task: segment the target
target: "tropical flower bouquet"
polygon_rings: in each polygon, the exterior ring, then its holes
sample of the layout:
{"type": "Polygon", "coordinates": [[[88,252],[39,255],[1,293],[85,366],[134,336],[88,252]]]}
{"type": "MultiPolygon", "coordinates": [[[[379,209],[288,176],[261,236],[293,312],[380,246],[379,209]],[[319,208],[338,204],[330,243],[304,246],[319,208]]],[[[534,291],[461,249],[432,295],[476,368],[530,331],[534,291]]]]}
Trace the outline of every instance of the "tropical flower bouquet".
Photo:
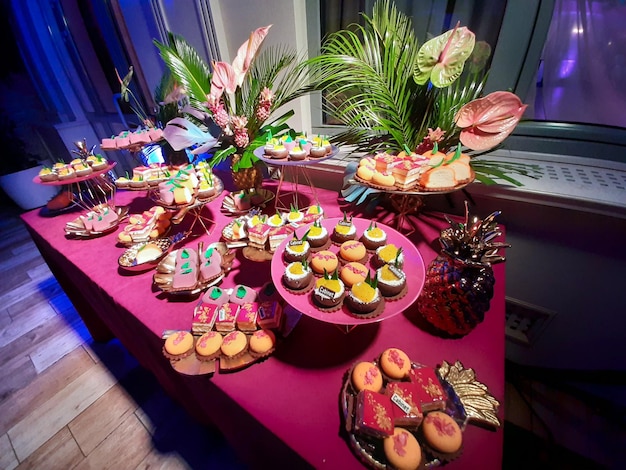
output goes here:
{"type": "Polygon", "coordinates": [[[183,37],[169,33],[168,45],[155,41],[162,57],[174,77],[189,99],[189,104],[182,109],[185,117],[178,117],[169,121],[164,130],[164,137],[175,150],[189,148],[194,155],[214,151],[210,163],[217,164],[232,156],[231,166],[235,184],[242,189],[260,185],[261,174],[255,166],[259,160],[254,154],[255,149],[265,144],[268,135],[278,136],[290,130],[286,122],[294,114],[292,109],[267,123],[273,111],[306,93],[306,74],[295,51],[286,46],[273,46],[260,51],[261,46],[270,29],[270,25],[254,30],[248,40],[241,45],[232,64],[218,61],[209,66],[183,37]]]}
{"type": "Polygon", "coordinates": [[[322,46],[321,54],[308,61],[315,87],[326,94],[325,110],[331,118],[346,129],[333,138],[334,143],[352,145],[355,152],[400,154],[404,157],[417,156],[438,157],[426,164],[424,168],[445,166],[460,159],[462,151],[472,154],[461,158],[471,163],[471,176],[485,183],[494,183],[496,178],[520,185],[510,174],[528,174],[528,167],[498,162],[476,161],[473,157],[500,144],[514,130],[526,107],[514,93],[500,91],[481,96],[487,77],[485,65],[490,54],[489,47],[484,41],[476,43],[475,36],[468,28],[459,26],[420,45],[416,37],[411,19],[399,11],[390,0],[378,0],[374,5],[372,18],[363,14],[364,26],[357,25],[330,35],[322,46]]]}

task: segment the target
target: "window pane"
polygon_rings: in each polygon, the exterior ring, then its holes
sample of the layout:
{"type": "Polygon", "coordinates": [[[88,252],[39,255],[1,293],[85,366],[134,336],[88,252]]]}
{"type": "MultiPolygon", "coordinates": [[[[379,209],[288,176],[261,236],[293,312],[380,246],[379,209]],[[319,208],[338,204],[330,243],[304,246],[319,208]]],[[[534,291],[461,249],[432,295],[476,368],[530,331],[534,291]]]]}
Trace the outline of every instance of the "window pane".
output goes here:
{"type": "Polygon", "coordinates": [[[623,108],[626,97],[626,23],[626,3],[619,0],[557,0],[538,71],[535,85],[524,102],[530,104],[525,117],[536,120],[617,126],[626,128],[626,113],[623,108]]]}

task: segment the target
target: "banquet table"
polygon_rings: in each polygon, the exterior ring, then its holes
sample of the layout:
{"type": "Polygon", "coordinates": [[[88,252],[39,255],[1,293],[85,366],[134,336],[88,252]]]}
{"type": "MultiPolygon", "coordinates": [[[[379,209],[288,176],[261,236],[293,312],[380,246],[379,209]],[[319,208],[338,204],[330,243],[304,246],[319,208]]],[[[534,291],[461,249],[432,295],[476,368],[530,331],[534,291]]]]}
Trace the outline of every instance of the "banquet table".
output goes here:
{"type": "MultiPolygon", "coordinates": [[[[64,230],[65,224],[78,216],[74,211],[50,217],[36,209],[21,216],[47,264],[83,319],[95,341],[105,341],[116,336],[141,365],[153,373],[167,393],[180,402],[190,414],[202,422],[216,426],[251,468],[363,468],[349,446],[343,424],[339,398],[345,374],[356,361],[375,359],[387,347],[401,348],[415,361],[435,367],[443,361],[453,363],[458,360],[475,371],[479,381],[485,384],[500,403],[504,403],[504,303],[505,281],[503,264],[494,266],[496,278],[495,294],[484,321],[464,338],[450,339],[431,334],[421,324],[415,305],[385,321],[356,326],[348,334],[333,325],[303,315],[291,333],[278,344],[275,353],[267,359],[235,372],[190,377],[176,372],[162,353],[163,330],[190,330],[193,309],[199,297],[184,298],[164,294],[153,286],[153,272],[129,273],[118,269],[118,259],[125,249],[116,244],[116,232],[91,239],[67,239],[64,230]]],[[[502,467],[503,429],[493,430],[469,424],[464,432],[464,446],[462,456],[445,467],[495,469],[502,467]]],[[[426,265],[436,256],[438,233],[447,224],[441,214],[423,212],[416,216],[417,230],[408,237],[418,248],[426,265]]],[[[249,261],[239,251],[232,269],[220,286],[226,288],[241,284],[260,289],[271,277],[270,262],[249,261]]],[[[205,214],[215,222],[211,233],[186,241],[188,246],[196,246],[198,239],[207,242],[220,240],[221,230],[234,217],[219,210],[226,192],[204,208],[205,214]]],[[[138,213],[154,205],[143,191],[120,191],[115,196],[116,205],[128,205],[131,213],[138,213]]],[[[342,205],[336,192],[318,189],[318,197],[327,217],[339,217],[346,209],[359,216],[358,209],[342,205]]],[[[382,211],[376,214],[380,222],[391,223],[393,214],[382,211]]],[[[266,181],[263,186],[275,190],[275,181],[266,181]]],[[[497,416],[504,422],[502,405],[497,416]]]]}

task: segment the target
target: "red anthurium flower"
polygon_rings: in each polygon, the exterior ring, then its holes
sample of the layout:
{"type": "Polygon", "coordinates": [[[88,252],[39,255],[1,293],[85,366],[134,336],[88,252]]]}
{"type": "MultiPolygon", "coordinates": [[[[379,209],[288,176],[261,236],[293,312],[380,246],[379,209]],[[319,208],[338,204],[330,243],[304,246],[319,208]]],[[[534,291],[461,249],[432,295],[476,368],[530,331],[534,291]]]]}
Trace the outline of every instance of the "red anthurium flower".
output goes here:
{"type": "Polygon", "coordinates": [[[479,151],[486,150],[494,147],[504,140],[514,129],[521,118],[527,106],[513,93],[502,91],[497,91],[466,104],[455,115],[455,124],[463,129],[460,134],[460,142],[470,149],[479,151]]]}

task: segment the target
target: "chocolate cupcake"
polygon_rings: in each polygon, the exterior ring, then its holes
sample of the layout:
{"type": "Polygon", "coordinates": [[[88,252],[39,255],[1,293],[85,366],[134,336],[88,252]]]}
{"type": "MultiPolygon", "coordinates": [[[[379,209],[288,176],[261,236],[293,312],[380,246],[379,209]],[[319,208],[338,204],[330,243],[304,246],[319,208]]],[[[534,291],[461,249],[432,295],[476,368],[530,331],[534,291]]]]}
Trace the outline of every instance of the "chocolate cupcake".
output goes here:
{"type": "Polygon", "coordinates": [[[338,277],[338,273],[336,270],[332,276],[325,272],[323,277],[316,281],[313,297],[314,304],[323,309],[336,309],[340,307],[345,296],[345,287],[342,281],[338,277]]]}
{"type": "Polygon", "coordinates": [[[393,244],[387,244],[382,246],[377,249],[375,254],[372,258],[372,262],[374,267],[378,268],[384,266],[385,264],[392,263],[398,268],[402,268],[404,264],[404,256],[402,247],[397,247],[393,244]]]}
{"type": "Polygon", "coordinates": [[[394,297],[400,295],[407,285],[406,273],[392,263],[385,265],[377,270],[376,274],[377,284],[381,294],[385,297],[394,297]]]}
{"type": "Polygon", "coordinates": [[[369,251],[374,251],[378,248],[386,244],[387,238],[386,232],[381,229],[377,226],[376,222],[371,222],[369,226],[363,233],[360,240],[369,251]]]}
{"type": "Polygon", "coordinates": [[[357,316],[368,318],[376,316],[382,313],[382,308],[384,301],[376,284],[376,279],[370,279],[369,272],[366,280],[357,283],[353,285],[349,294],[345,300],[351,313],[357,316]]]}
{"type": "Polygon", "coordinates": [[[307,237],[307,240],[313,249],[325,247],[329,244],[329,235],[328,230],[324,227],[318,218],[309,229],[307,237]]]}
{"type": "Polygon", "coordinates": [[[310,256],[310,245],[307,239],[307,233],[301,239],[297,237],[295,233],[294,233],[293,237],[288,243],[285,247],[283,254],[283,258],[285,262],[289,263],[294,262],[299,262],[304,260],[308,260],[310,256]]]}
{"type": "Polygon", "coordinates": [[[284,286],[292,291],[306,291],[308,287],[310,287],[314,278],[313,273],[306,260],[299,261],[290,263],[286,268],[282,278],[284,286]]]}
{"type": "Polygon", "coordinates": [[[333,230],[332,239],[334,243],[341,244],[345,242],[356,239],[356,228],[352,221],[352,217],[348,218],[347,214],[344,211],[344,217],[335,226],[333,230]]]}

